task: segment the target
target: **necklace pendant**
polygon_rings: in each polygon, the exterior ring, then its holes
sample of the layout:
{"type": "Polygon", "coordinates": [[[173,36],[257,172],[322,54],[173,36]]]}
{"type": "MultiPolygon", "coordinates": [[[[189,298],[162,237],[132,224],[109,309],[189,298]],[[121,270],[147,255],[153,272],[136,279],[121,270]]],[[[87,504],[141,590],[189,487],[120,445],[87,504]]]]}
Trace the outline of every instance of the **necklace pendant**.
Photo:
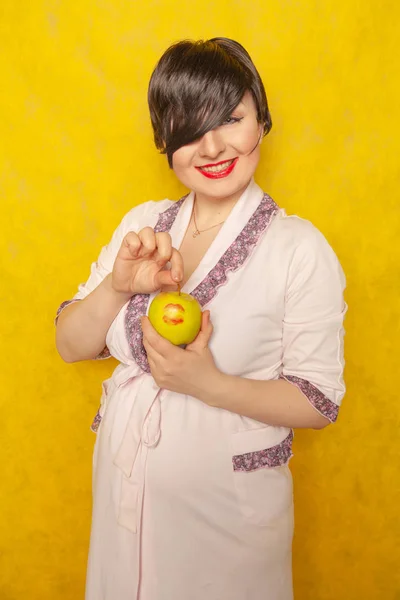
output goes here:
{"type": "Polygon", "coordinates": [[[196,238],[199,234],[200,236],[200,232],[197,228],[195,231],[194,229],[192,236],[193,234],[193,238],[196,238]]]}

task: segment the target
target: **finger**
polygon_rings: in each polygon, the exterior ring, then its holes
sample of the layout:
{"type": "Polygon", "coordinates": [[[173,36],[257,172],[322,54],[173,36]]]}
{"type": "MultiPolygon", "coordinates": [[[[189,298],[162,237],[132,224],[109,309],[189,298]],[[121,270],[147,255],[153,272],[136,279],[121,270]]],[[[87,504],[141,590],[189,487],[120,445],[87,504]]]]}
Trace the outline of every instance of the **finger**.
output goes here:
{"type": "Polygon", "coordinates": [[[149,321],[148,317],[143,316],[141,319],[142,329],[145,341],[150,347],[150,349],[155,351],[159,355],[164,358],[166,358],[172,354],[170,353],[178,349],[174,345],[164,338],[158,334],[149,321]]]}
{"type": "Polygon", "coordinates": [[[201,329],[195,341],[197,341],[197,346],[200,348],[204,348],[208,347],[211,337],[213,333],[213,326],[210,320],[210,314],[208,310],[206,315],[203,313],[201,329]]]}
{"type": "Polygon", "coordinates": [[[172,278],[175,282],[179,282],[183,280],[184,269],[183,258],[180,252],[176,249],[172,247],[171,259],[170,257],[171,269],[171,274],[172,278]]]}
{"type": "Polygon", "coordinates": [[[151,227],[146,227],[140,231],[138,235],[141,242],[140,256],[145,257],[151,255],[155,251],[156,247],[156,239],[154,231],[151,227]]]}
{"type": "Polygon", "coordinates": [[[157,248],[156,257],[157,263],[163,266],[170,260],[172,252],[172,242],[170,234],[166,232],[155,233],[156,243],[156,250],[157,248]]]}
{"type": "Polygon", "coordinates": [[[184,269],[183,264],[183,258],[179,251],[172,247],[172,251],[170,259],[171,264],[169,270],[168,268],[161,270],[156,274],[155,279],[155,284],[158,289],[165,286],[175,285],[183,280],[184,269]]]}
{"type": "Polygon", "coordinates": [[[151,345],[147,338],[144,335],[143,340],[143,345],[145,349],[147,357],[149,364],[152,363],[153,367],[157,368],[162,368],[163,363],[165,360],[151,345]]]}
{"type": "Polygon", "coordinates": [[[157,372],[158,371],[156,362],[154,361],[152,357],[148,355],[147,357],[150,368],[152,374],[154,378],[157,372]]]}
{"type": "Polygon", "coordinates": [[[211,322],[210,314],[210,310],[207,310],[202,313],[202,319],[200,331],[199,333],[203,334],[207,339],[207,341],[209,340],[212,334],[213,330],[213,326],[211,322]]]}
{"type": "Polygon", "coordinates": [[[150,370],[154,377],[157,371],[157,367],[155,363],[152,359],[148,357],[148,361],[150,368],[150,370]]]}
{"type": "Polygon", "coordinates": [[[147,357],[149,361],[151,360],[156,364],[163,360],[160,354],[158,354],[156,350],[152,348],[152,347],[148,341],[147,338],[143,337],[143,345],[146,351],[147,357]]]}
{"type": "Polygon", "coordinates": [[[165,286],[175,286],[176,288],[177,283],[178,282],[173,280],[171,271],[168,269],[164,269],[162,270],[161,270],[155,275],[154,280],[154,284],[156,288],[156,289],[160,289],[164,287],[165,286]]]}
{"type": "Polygon", "coordinates": [[[119,253],[118,253],[121,258],[128,259],[133,258],[137,258],[139,251],[141,247],[141,242],[138,236],[135,232],[129,232],[123,239],[119,253]]]}
{"type": "Polygon", "coordinates": [[[187,350],[199,349],[206,348],[208,345],[213,332],[213,326],[210,319],[210,311],[209,310],[202,312],[202,319],[201,328],[197,336],[193,342],[186,347],[187,350]]]}

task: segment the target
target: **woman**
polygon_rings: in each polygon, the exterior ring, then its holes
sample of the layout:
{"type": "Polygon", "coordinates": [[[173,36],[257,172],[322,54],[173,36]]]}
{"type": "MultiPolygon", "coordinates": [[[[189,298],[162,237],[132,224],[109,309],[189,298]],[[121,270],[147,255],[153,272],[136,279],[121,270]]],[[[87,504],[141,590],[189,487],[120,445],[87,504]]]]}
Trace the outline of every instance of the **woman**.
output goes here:
{"type": "Polygon", "coordinates": [[[73,300],[60,305],[57,332],[57,349],[64,360],[70,362],[112,355],[121,363],[103,386],[102,404],[93,426],[98,429],[94,460],[94,502],[86,600],[288,600],[292,597],[291,548],[293,524],[292,483],[288,466],[294,427],[320,429],[336,419],[343,392],[343,358],[344,276],[336,256],[321,233],[310,222],[286,214],[252,179],[259,160],[261,140],[271,127],[267,98],[258,73],[244,47],[229,39],[217,38],[204,42],[179,42],[165,52],[153,73],[149,88],[149,104],[156,145],[166,156],[178,179],[192,191],[179,201],[146,202],[128,212],[73,300]],[[186,349],[174,346],[156,333],[145,315],[155,294],[161,289],[175,289],[178,282],[205,307],[200,334],[186,349]]]}

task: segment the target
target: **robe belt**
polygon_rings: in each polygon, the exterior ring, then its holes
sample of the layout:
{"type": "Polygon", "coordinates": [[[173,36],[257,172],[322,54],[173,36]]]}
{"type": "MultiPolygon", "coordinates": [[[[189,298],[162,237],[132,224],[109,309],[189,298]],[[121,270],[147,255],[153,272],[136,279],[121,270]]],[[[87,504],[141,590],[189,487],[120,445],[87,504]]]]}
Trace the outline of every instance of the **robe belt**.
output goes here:
{"type": "Polygon", "coordinates": [[[133,379],[139,379],[138,386],[135,390],[135,394],[123,437],[113,461],[116,466],[123,471],[122,481],[118,511],[118,523],[136,534],[141,517],[144,488],[145,467],[148,448],[158,445],[161,433],[161,408],[160,399],[161,391],[150,375],[145,373],[136,365],[126,366],[120,365],[116,370],[112,379],[117,388],[128,386],[133,379]]]}

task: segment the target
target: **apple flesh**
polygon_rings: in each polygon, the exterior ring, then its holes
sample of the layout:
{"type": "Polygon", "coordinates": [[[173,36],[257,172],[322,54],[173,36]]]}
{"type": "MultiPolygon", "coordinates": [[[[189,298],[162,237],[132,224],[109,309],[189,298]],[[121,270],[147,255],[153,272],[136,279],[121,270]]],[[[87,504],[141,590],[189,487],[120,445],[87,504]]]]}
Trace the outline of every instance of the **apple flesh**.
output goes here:
{"type": "Polygon", "coordinates": [[[159,292],[153,300],[149,308],[148,317],[153,327],[160,335],[168,340],[176,346],[190,344],[196,337],[200,330],[201,326],[202,314],[200,305],[196,299],[189,294],[178,291],[170,292],[159,292]]]}

